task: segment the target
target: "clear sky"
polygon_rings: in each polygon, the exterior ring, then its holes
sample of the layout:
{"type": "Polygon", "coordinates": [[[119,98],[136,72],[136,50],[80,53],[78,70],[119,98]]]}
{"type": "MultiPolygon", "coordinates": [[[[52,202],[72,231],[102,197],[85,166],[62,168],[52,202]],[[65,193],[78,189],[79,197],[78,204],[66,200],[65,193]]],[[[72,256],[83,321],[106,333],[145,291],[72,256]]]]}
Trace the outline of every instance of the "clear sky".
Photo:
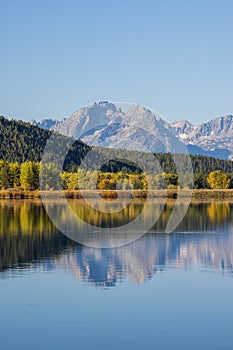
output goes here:
{"type": "Polygon", "coordinates": [[[233,0],[198,0],[194,1],[150,0],[99,1],[81,0],[0,0],[1,29],[0,34],[0,114],[4,116],[25,119],[50,117],[60,119],[71,115],[76,109],[100,100],[131,102],[142,104],[160,113],[169,120],[188,119],[194,123],[204,122],[220,115],[233,114],[233,0]]]}

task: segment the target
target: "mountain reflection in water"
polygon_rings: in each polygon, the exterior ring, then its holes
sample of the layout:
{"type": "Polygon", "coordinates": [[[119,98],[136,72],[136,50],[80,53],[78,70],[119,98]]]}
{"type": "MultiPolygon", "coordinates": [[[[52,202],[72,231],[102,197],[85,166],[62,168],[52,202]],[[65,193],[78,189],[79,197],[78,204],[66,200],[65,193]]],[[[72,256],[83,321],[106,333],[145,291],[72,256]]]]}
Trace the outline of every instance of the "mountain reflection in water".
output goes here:
{"type": "MultiPolygon", "coordinates": [[[[201,268],[216,271],[220,271],[231,274],[233,270],[233,237],[231,224],[233,217],[233,202],[193,202],[190,207],[185,217],[174,233],[168,234],[162,233],[173,207],[174,202],[167,202],[159,219],[151,231],[133,243],[115,249],[99,249],[83,246],[70,240],[56,229],[49,219],[40,201],[16,201],[0,200],[0,269],[2,277],[7,277],[10,271],[14,271],[14,275],[22,271],[39,267],[46,271],[61,268],[71,273],[79,280],[89,282],[95,286],[108,287],[113,286],[127,277],[134,283],[139,284],[149,279],[159,271],[172,267],[179,268],[192,268],[195,264],[201,268]]],[[[124,222],[126,216],[132,219],[143,205],[143,201],[139,201],[131,207],[125,208],[127,212],[118,217],[118,222],[124,222]]],[[[88,209],[81,200],[72,200],[71,205],[83,218],[90,217],[88,209]]],[[[155,211],[158,209],[159,203],[154,202],[150,209],[155,211]]],[[[98,219],[102,224],[108,219],[104,216],[98,219]]],[[[94,223],[97,218],[92,216],[90,220],[94,223]]]]}

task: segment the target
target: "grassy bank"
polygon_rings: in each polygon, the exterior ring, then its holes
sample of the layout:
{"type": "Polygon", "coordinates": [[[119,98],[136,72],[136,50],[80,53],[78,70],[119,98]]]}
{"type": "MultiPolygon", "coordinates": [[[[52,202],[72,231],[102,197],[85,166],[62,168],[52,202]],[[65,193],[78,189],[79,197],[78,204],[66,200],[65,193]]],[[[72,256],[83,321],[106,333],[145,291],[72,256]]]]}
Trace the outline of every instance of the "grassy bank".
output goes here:
{"type": "MultiPolygon", "coordinates": [[[[65,193],[66,198],[73,199],[77,199],[82,198],[82,192],[78,190],[72,191],[42,191],[42,192],[38,190],[34,191],[28,191],[8,189],[6,190],[0,190],[0,199],[38,199],[42,197],[51,198],[62,198],[65,193]]],[[[183,190],[180,192],[181,196],[185,197],[189,196],[191,191],[192,198],[197,199],[206,199],[210,198],[219,199],[233,199],[233,189],[223,190],[211,190],[203,189],[199,190],[195,189],[196,190],[183,190]]],[[[108,199],[113,199],[117,198],[117,192],[108,190],[103,190],[99,191],[84,191],[86,197],[96,199],[100,197],[108,199]]],[[[170,190],[155,190],[150,192],[150,197],[157,198],[164,198],[164,197],[173,199],[177,198],[178,190],[170,190]]],[[[139,198],[147,198],[148,192],[144,190],[137,190],[133,192],[131,191],[121,191],[121,198],[128,198],[128,196],[139,198]]]]}

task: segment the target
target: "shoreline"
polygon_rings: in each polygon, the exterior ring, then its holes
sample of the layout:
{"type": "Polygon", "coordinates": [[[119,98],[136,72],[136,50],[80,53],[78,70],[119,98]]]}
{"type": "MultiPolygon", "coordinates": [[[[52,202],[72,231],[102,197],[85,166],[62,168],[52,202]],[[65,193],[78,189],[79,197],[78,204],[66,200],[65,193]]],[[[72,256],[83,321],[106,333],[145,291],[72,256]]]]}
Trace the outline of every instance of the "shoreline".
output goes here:
{"type": "MultiPolygon", "coordinates": [[[[77,190],[71,191],[67,190],[61,191],[52,190],[48,191],[42,191],[38,190],[32,191],[8,189],[6,190],[0,190],[0,199],[34,199],[49,198],[53,199],[60,198],[64,198],[64,196],[68,199],[83,199],[82,192],[84,192],[86,198],[97,199],[100,197],[113,200],[117,198],[117,192],[113,190],[104,190],[96,191],[92,190],[84,191],[77,190]]],[[[183,190],[170,189],[166,190],[156,190],[150,191],[149,198],[162,198],[177,199],[178,192],[182,198],[188,197],[189,199],[191,193],[192,199],[233,199],[233,189],[220,190],[205,189],[183,190]]],[[[131,191],[123,190],[120,191],[122,199],[129,198],[129,194],[133,198],[148,198],[148,191],[144,190],[139,190],[131,191]]]]}

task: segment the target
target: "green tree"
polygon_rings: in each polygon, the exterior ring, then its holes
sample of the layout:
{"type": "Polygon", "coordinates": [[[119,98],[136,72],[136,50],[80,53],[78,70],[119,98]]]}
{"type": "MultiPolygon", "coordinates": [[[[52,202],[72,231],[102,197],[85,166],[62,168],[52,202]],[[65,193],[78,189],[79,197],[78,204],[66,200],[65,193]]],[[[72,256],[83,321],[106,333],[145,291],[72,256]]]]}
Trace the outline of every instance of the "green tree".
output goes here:
{"type": "MultiPolygon", "coordinates": [[[[144,174],[130,174],[128,177],[133,187],[133,189],[138,190],[146,190],[148,186],[146,174],[142,173],[144,174]]],[[[128,188],[125,189],[131,189],[130,184],[128,184],[128,188]]]]}
{"type": "Polygon", "coordinates": [[[160,173],[155,175],[152,177],[153,183],[152,181],[153,188],[151,189],[165,189],[166,187],[166,182],[165,177],[163,173],[160,173]]]}
{"type": "Polygon", "coordinates": [[[79,188],[78,177],[78,173],[76,172],[72,173],[68,172],[63,172],[61,175],[62,182],[63,188],[63,189],[74,190],[78,190],[79,188]]]}
{"type": "Polygon", "coordinates": [[[194,175],[194,188],[197,189],[204,189],[209,187],[209,185],[208,185],[206,180],[208,175],[204,173],[197,173],[195,174],[194,175]]]}
{"type": "Polygon", "coordinates": [[[60,171],[57,165],[53,163],[43,163],[41,164],[40,165],[40,175],[42,180],[40,186],[42,190],[49,190],[53,189],[54,190],[61,188],[62,182],[61,184],[62,179],[61,181],[60,171]]]}
{"type": "Polygon", "coordinates": [[[220,170],[217,170],[210,173],[207,178],[207,182],[213,190],[214,189],[228,189],[230,184],[230,180],[227,175],[220,170]]]}
{"type": "Polygon", "coordinates": [[[28,161],[23,163],[22,162],[20,169],[20,178],[21,188],[25,190],[34,190],[39,188],[39,163],[28,161]]]}
{"type": "Polygon", "coordinates": [[[78,177],[78,187],[82,190],[96,190],[97,188],[97,179],[98,173],[96,170],[94,171],[85,170],[80,168],[79,167],[77,171],[78,177]]]}
{"type": "Polygon", "coordinates": [[[3,160],[0,160],[0,189],[5,189],[9,187],[10,186],[9,165],[9,164],[3,160]]]}
{"type": "Polygon", "coordinates": [[[15,188],[21,187],[20,186],[20,166],[17,162],[15,163],[10,163],[9,166],[9,173],[10,183],[10,187],[15,188]]]}
{"type": "Polygon", "coordinates": [[[166,182],[167,189],[168,188],[176,188],[178,184],[178,175],[174,173],[168,173],[164,174],[164,175],[166,182]]]}

